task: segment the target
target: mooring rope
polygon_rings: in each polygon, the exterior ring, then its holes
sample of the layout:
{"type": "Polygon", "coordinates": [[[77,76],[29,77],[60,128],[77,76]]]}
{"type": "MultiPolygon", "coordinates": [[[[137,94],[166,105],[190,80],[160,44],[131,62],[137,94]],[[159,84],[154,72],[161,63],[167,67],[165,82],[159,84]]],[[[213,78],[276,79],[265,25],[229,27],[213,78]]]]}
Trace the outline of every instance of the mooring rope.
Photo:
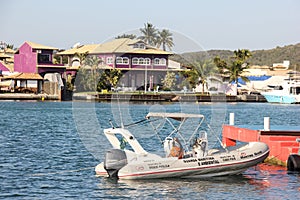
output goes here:
{"type": "MultiPolygon", "coordinates": [[[[124,129],[126,127],[128,127],[139,124],[140,123],[147,121],[146,123],[150,123],[151,122],[147,119],[142,119],[142,120],[128,124],[124,125],[124,129]]],[[[153,123],[153,121],[157,121],[159,119],[154,119],[156,120],[151,120],[153,123]]],[[[114,127],[117,128],[123,128],[120,126],[116,126],[118,127],[114,127]]]]}

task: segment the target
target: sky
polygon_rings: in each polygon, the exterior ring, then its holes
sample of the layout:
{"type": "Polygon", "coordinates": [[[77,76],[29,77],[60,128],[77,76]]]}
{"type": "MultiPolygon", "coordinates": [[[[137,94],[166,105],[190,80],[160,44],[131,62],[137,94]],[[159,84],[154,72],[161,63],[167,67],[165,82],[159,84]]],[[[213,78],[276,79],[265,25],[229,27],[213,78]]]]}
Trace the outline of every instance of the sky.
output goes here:
{"type": "Polygon", "coordinates": [[[30,41],[63,49],[70,49],[75,43],[88,44],[102,43],[124,33],[135,33],[139,35],[139,29],[143,27],[145,23],[150,23],[159,29],[167,29],[173,33],[175,43],[174,52],[184,52],[217,49],[224,49],[233,50],[242,48],[251,50],[268,49],[293,44],[300,43],[300,0],[253,0],[249,1],[235,0],[152,0],[83,0],[79,1],[75,0],[0,0],[0,15],[1,21],[0,40],[18,47],[26,41],[30,41]]]}

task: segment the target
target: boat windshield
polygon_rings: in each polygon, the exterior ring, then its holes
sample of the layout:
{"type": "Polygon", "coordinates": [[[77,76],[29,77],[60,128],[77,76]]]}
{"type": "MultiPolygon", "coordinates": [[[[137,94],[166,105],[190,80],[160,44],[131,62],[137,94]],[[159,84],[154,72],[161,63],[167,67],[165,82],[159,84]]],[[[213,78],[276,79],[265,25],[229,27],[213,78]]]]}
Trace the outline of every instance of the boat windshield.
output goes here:
{"type": "Polygon", "coordinates": [[[283,88],[280,84],[279,86],[275,86],[274,89],[275,90],[283,90],[283,88]]]}
{"type": "Polygon", "coordinates": [[[300,94],[300,87],[291,87],[290,90],[290,94],[292,94],[296,95],[300,94]]]}

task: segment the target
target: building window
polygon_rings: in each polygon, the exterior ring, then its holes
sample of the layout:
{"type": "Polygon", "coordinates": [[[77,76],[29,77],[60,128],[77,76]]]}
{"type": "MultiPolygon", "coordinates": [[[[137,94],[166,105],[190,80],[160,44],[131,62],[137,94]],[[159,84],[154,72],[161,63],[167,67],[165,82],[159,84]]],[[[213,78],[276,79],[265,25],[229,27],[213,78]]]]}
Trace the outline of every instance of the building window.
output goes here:
{"type": "Polygon", "coordinates": [[[129,59],[126,57],[117,57],[116,59],[116,63],[119,64],[123,64],[128,65],[129,63],[129,59]]]}
{"type": "Polygon", "coordinates": [[[123,64],[123,60],[122,57],[117,57],[116,60],[116,64],[123,64]]]}
{"type": "Polygon", "coordinates": [[[142,43],[140,43],[139,46],[140,49],[145,49],[145,45],[142,43]]]}
{"type": "Polygon", "coordinates": [[[161,58],[160,61],[161,66],[162,65],[166,65],[166,59],[165,58],[161,58]]]}
{"type": "Polygon", "coordinates": [[[107,57],[106,62],[108,64],[113,64],[113,58],[111,57],[107,57]]]}
{"type": "Polygon", "coordinates": [[[150,65],[150,58],[145,58],[145,65],[150,65]]]}
{"type": "Polygon", "coordinates": [[[41,63],[51,63],[50,59],[50,55],[48,54],[38,54],[38,62],[41,63]]]}
{"type": "Polygon", "coordinates": [[[150,58],[136,58],[136,57],[132,59],[132,64],[135,65],[150,65],[151,61],[150,58]]]}
{"type": "Polygon", "coordinates": [[[138,63],[138,64],[143,65],[144,65],[144,58],[139,58],[138,63]]]}
{"type": "Polygon", "coordinates": [[[138,58],[133,58],[132,60],[132,64],[135,65],[139,64],[138,63],[138,58]]]}
{"type": "Polygon", "coordinates": [[[145,44],[143,43],[135,43],[133,46],[133,48],[144,49],[145,49],[145,44]]]}
{"type": "Polygon", "coordinates": [[[129,65],[127,64],[129,64],[129,59],[127,57],[123,57],[123,64],[129,65]]]}
{"type": "Polygon", "coordinates": [[[160,62],[159,58],[155,58],[154,61],[154,65],[159,65],[159,60],[160,62]]]}
{"type": "Polygon", "coordinates": [[[158,59],[160,58],[155,58],[154,61],[154,65],[166,65],[166,60],[167,59],[163,58],[158,59]]]}

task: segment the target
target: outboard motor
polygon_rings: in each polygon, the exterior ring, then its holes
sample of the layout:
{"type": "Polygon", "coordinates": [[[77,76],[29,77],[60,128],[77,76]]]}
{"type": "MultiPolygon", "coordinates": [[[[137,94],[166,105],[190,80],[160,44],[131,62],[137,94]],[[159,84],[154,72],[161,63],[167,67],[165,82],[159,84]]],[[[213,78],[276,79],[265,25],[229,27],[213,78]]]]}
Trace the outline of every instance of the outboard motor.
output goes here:
{"type": "Polygon", "coordinates": [[[106,152],[104,163],[104,168],[107,172],[109,175],[109,177],[118,178],[118,171],[128,163],[126,154],[123,150],[117,149],[111,149],[106,152]]]}

